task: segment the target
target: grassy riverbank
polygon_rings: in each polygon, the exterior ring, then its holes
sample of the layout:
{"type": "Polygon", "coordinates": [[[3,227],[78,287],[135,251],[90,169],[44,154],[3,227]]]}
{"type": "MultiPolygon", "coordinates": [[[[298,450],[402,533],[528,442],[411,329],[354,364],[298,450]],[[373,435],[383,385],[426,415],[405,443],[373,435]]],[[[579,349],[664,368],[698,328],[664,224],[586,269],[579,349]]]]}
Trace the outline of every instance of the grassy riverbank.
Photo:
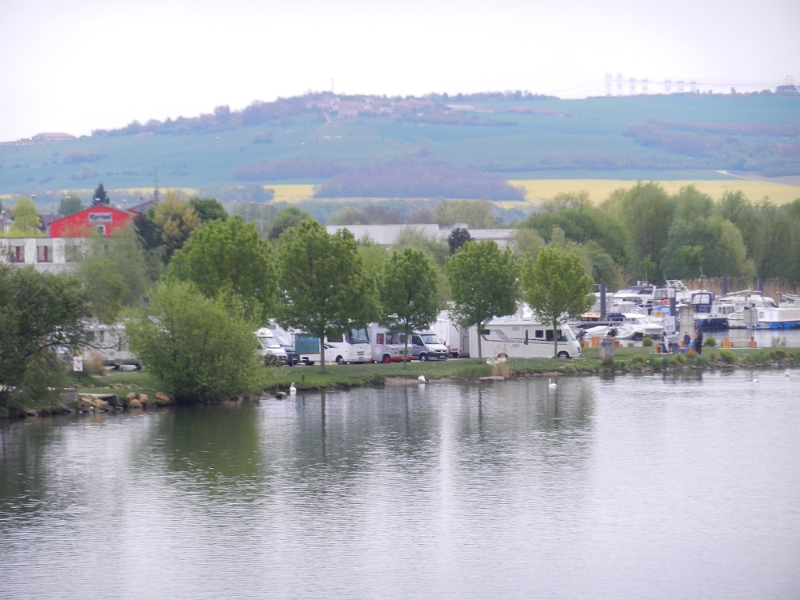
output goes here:
{"type": "MultiPolygon", "coordinates": [[[[385,384],[387,380],[395,382],[404,379],[415,381],[421,374],[429,381],[476,381],[482,377],[499,376],[506,378],[533,376],[587,375],[613,372],[619,374],[629,372],[732,368],[743,366],[779,367],[800,366],[800,348],[739,349],[725,350],[706,347],[701,355],[693,354],[663,355],[655,353],[653,347],[622,347],[617,349],[614,359],[600,359],[596,349],[585,349],[581,358],[566,360],[546,358],[524,359],[511,359],[504,363],[491,365],[476,359],[435,362],[411,362],[404,368],[403,363],[355,365],[328,365],[323,373],[317,365],[310,367],[281,367],[263,369],[261,387],[265,394],[288,390],[292,382],[298,390],[313,390],[329,388],[345,388],[385,384]]],[[[73,381],[81,393],[125,395],[130,392],[147,394],[151,398],[159,391],[163,391],[152,373],[144,370],[124,372],[111,371],[91,377],[84,376],[73,381]]]]}

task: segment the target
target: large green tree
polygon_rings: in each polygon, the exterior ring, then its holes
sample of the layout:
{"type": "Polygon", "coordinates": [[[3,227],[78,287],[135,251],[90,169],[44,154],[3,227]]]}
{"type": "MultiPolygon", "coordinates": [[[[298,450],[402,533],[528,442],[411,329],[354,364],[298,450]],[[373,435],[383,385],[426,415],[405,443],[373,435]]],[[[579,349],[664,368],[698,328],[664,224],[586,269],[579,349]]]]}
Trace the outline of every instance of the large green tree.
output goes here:
{"type": "Polygon", "coordinates": [[[445,270],[450,287],[453,303],[453,314],[459,323],[465,326],[475,326],[478,330],[478,356],[482,359],[481,338],[480,333],[484,324],[494,317],[509,315],[515,311],[519,293],[518,280],[518,266],[510,250],[501,251],[493,240],[484,240],[479,242],[468,242],[457,251],[447,262],[445,270]]]}
{"type": "Polygon", "coordinates": [[[296,227],[302,222],[308,220],[313,220],[313,217],[308,213],[294,206],[290,206],[278,212],[271,224],[267,237],[271,240],[277,240],[282,234],[288,230],[296,227]]]}
{"type": "Polygon", "coordinates": [[[94,193],[92,198],[92,202],[94,206],[101,205],[110,205],[110,200],[104,187],[101,182],[96,189],[94,193]]]}
{"type": "Polygon", "coordinates": [[[58,214],[62,216],[67,216],[79,212],[85,208],[82,201],[78,196],[68,195],[60,199],[58,214]]]}
{"type": "Polygon", "coordinates": [[[45,234],[39,229],[40,225],[39,214],[33,199],[24,197],[19,197],[17,201],[12,213],[13,219],[13,223],[7,235],[14,238],[31,237],[41,237],[45,234]]]}
{"type": "Polygon", "coordinates": [[[159,273],[151,268],[150,261],[144,249],[138,242],[135,230],[131,226],[114,231],[109,238],[95,234],[88,238],[76,239],[67,241],[73,246],[68,250],[78,257],[77,274],[82,281],[87,297],[89,314],[105,323],[113,323],[117,321],[122,308],[139,306],[149,286],[159,273]]]}
{"type": "Polygon", "coordinates": [[[553,327],[554,358],[558,355],[558,337],[555,332],[562,321],[571,318],[577,318],[591,306],[593,299],[589,296],[593,284],[592,279],[587,273],[580,257],[576,252],[566,252],[556,247],[546,247],[541,249],[535,262],[529,262],[523,267],[522,284],[525,299],[539,319],[553,327]]]}
{"type": "Polygon", "coordinates": [[[256,325],[238,310],[235,302],[227,301],[224,297],[206,298],[191,282],[167,280],[156,285],[151,291],[146,312],[126,323],[126,331],[131,349],[164,387],[180,403],[215,401],[247,395],[257,390],[259,380],[258,342],[254,334],[256,325]]]}
{"type": "Polygon", "coordinates": [[[384,313],[380,321],[386,328],[405,331],[405,347],[404,356],[408,356],[408,341],[413,330],[427,328],[435,320],[439,310],[438,274],[435,265],[422,251],[409,248],[397,251],[386,261],[380,281],[380,298],[384,313]]]}
{"type": "Polygon", "coordinates": [[[725,274],[734,277],[753,277],[755,270],[752,261],[747,259],[747,250],[740,233],[734,224],[718,215],[710,218],[676,219],[670,228],[668,242],[663,252],[662,267],[664,275],[669,279],[686,278],[696,278],[701,276],[718,277],[725,274]]]}
{"type": "Polygon", "coordinates": [[[645,183],[638,182],[632,189],[625,192],[619,203],[619,216],[629,236],[629,250],[630,266],[637,277],[655,280],[663,279],[661,263],[663,249],[667,244],[675,210],[675,202],[658,183],[645,183]],[[645,265],[654,265],[654,272],[646,269],[645,265]]]}
{"type": "Polygon", "coordinates": [[[214,297],[224,290],[228,290],[236,295],[254,318],[261,321],[273,315],[277,292],[277,281],[272,246],[265,240],[260,239],[255,224],[245,224],[242,218],[237,215],[226,221],[213,220],[193,231],[188,241],[174,256],[169,267],[168,274],[179,279],[192,281],[206,297],[214,297]]]}
{"type": "Polygon", "coordinates": [[[343,229],[330,236],[320,224],[312,220],[305,220],[284,233],[278,250],[279,288],[283,300],[278,319],[282,326],[294,327],[320,339],[321,371],[325,369],[324,337],[343,333],[353,327],[362,327],[378,318],[380,313],[377,287],[374,280],[366,274],[357,245],[351,233],[343,229]]]}
{"type": "Polygon", "coordinates": [[[219,201],[214,198],[207,198],[191,197],[188,202],[189,206],[197,213],[202,223],[206,223],[213,220],[220,220],[224,221],[228,219],[228,214],[224,207],[219,201]]]}
{"type": "Polygon", "coordinates": [[[64,364],[56,355],[57,351],[71,351],[85,343],[85,333],[81,320],[85,315],[85,299],[80,281],[64,274],[53,275],[36,271],[32,266],[16,267],[0,264],[0,409],[19,409],[51,400],[52,388],[60,383],[60,377],[64,371],[64,364]]]}

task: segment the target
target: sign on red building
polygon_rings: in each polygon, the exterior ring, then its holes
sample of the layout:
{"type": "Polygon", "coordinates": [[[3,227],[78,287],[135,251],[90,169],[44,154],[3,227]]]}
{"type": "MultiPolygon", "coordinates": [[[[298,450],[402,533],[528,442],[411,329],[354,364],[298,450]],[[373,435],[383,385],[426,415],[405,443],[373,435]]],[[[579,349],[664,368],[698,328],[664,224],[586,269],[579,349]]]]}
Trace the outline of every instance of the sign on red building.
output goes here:
{"type": "Polygon", "coordinates": [[[115,230],[124,228],[136,216],[128,211],[105,205],[98,205],[56,220],[50,224],[49,233],[50,237],[58,238],[69,237],[84,237],[95,231],[105,236],[110,236],[115,230]]]}

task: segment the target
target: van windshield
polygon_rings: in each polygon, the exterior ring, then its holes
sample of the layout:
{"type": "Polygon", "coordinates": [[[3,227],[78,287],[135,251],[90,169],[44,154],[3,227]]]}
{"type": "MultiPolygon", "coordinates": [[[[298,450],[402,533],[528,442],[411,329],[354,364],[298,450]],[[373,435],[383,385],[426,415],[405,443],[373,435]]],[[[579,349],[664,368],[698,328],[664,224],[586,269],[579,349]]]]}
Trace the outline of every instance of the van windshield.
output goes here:
{"type": "Polygon", "coordinates": [[[258,337],[259,341],[264,349],[275,349],[281,347],[276,340],[272,337],[258,337]]]}
{"type": "Polygon", "coordinates": [[[360,328],[362,329],[352,329],[348,332],[347,337],[350,344],[369,344],[369,341],[366,329],[360,328]]]}
{"type": "Polygon", "coordinates": [[[432,334],[421,334],[420,336],[424,344],[438,344],[440,343],[436,335],[432,334]]]}

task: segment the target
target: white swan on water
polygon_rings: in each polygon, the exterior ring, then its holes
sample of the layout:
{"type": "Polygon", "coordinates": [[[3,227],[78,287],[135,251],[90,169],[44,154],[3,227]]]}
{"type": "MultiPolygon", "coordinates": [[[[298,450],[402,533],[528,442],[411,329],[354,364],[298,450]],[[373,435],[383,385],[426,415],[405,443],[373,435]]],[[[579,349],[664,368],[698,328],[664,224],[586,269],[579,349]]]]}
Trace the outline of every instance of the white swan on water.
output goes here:
{"type": "Polygon", "coordinates": [[[548,379],[549,384],[548,388],[553,389],[557,388],[557,384],[550,379],[548,379]]]}
{"type": "Polygon", "coordinates": [[[294,386],[294,382],[292,382],[289,389],[289,393],[292,395],[295,395],[297,391],[296,387],[294,386]]]}
{"type": "Polygon", "coordinates": [[[418,382],[423,384],[426,383],[426,378],[423,376],[425,375],[422,375],[418,376],[418,382]]]}

